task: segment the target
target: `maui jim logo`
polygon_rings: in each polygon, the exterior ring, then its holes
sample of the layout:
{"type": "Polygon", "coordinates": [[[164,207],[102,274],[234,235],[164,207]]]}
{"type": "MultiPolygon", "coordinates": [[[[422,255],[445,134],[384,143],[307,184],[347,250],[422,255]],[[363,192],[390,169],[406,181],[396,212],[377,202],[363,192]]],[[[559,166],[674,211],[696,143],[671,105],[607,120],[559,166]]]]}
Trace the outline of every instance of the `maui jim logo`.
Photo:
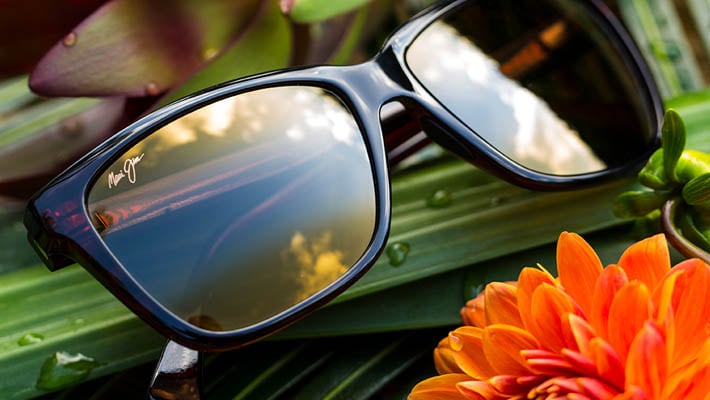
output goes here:
{"type": "Polygon", "coordinates": [[[109,172],[108,177],[108,188],[110,189],[117,186],[125,177],[129,183],[134,184],[136,181],[136,171],[135,167],[142,159],[145,153],[143,153],[138,156],[126,159],[123,165],[123,168],[117,172],[109,172]]]}

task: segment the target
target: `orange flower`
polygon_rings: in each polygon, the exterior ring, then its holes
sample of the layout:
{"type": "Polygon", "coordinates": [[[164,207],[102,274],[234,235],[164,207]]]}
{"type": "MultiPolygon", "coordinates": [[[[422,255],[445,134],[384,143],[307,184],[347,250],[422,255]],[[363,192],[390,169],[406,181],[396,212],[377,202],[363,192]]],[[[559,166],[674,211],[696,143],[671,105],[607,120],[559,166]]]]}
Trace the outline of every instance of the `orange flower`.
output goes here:
{"type": "Polygon", "coordinates": [[[663,235],[657,235],[634,244],[625,251],[617,264],[603,268],[600,260],[589,244],[576,234],[564,232],[559,236],[557,252],[558,279],[542,268],[524,268],[515,283],[491,283],[462,309],[463,326],[453,331],[440,342],[434,353],[436,369],[442,375],[425,380],[413,388],[408,400],[433,399],[447,400],[474,399],[667,399],[710,399],[710,265],[696,259],[687,260],[671,268],[668,248],[663,235]]]}

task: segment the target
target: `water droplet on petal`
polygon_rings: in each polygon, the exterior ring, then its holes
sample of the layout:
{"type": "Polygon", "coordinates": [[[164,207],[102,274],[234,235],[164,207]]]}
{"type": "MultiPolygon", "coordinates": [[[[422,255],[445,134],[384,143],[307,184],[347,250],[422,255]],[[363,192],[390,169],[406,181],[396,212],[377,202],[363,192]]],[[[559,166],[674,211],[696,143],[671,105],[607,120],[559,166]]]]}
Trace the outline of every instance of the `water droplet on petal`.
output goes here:
{"type": "Polygon", "coordinates": [[[442,189],[435,191],[427,200],[427,206],[434,208],[441,208],[448,207],[452,202],[452,195],[449,191],[442,189]]]}
{"type": "Polygon", "coordinates": [[[406,243],[400,242],[396,242],[388,246],[386,253],[389,259],[389,263],[393,266],[399,266],[404,262],[409,251],[411,247],[406,243]]]}
{"type": "Polygon", "coordinates": [[[62,44],[66,47],[71,47],[75,45],[77,41],[78,37],[76,33],[72,32],[68,34],[62,39],[62,44]]]}
{"type": "Polygon", "coordinates": [[[42,342],[44,339],[43,335],[35,333],[28,333],[24,335],[18,340],[18,345],[21,346],[26,346],[42,342]]]}
{"type": "Polygon", "coordinates": [[[56,390],[73,385],[87,378],[92,369],[100,365],[95,359],[86,356],[80,353],[74,354],[66,352],[57,352],[46,359],[41,368],[40,374],[36,384],[37,389],[50,390],[56,390]]]}
{"type": "Polygon", "coordinates": [[[449,344],[452,350],[457,351],[461,351],[463,348],[463,344],[464,346],[463,340],[458,336],[453,333],[450,333],[448,337],[449,341],[449,344]]]}
{"type": "Polygon", "coordinates": [[[155,96],[159,94],[160,93],[160,89],[156,83],[154,82],[149,82],[149,83],[145,85],[145,94],[148,96],[155,96]]]}

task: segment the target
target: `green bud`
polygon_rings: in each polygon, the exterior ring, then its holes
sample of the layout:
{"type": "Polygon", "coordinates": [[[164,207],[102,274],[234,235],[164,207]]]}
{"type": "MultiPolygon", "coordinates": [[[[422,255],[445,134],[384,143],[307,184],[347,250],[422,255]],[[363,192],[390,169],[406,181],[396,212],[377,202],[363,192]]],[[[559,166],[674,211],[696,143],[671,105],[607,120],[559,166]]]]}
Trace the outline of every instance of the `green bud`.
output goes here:
{"type": "Polygon", "coordinates": [[[686,203],[695,206],[699,205],[706,206],[710,205],[710,172],[696,177],[689,181],[682,189],[682,196],[686,203]]]}
{"type": "Polygon", "coordinates": [[[638,174],[639,181],[643,185],[653,189],[667,189],[670,185],[667,179],[664,171],[663,158],[663,150],[659,149],[650,157],[647,163],[638,174]]]}
{"type": "Polygon", "coordinates": [[[676,166],[680,157],[685,147],[686,135],[685,126],[683,121],[679,114],[674,109],[668,109],[665,113],[661,131],[662,131],[663,166],[667,179],[671,182],[678,182],[676,171],[676,166]]]}
{"type": "Polygon", "coordinates": [[[695,150],[685,150],[678,162],[676,170],[679,182],[684,183],[688,182],[695,178],[707,173],[710,173],[710,154],[695,150]]]}
{"type": "Polygon", "coordinates": [[[643,217],[655,210],[659,209],[669,197],[669,194],[661,192],[645,191],[631,191],[620,194],[612,203],[612,211],[617,217],[626,218],[643,217]]]}

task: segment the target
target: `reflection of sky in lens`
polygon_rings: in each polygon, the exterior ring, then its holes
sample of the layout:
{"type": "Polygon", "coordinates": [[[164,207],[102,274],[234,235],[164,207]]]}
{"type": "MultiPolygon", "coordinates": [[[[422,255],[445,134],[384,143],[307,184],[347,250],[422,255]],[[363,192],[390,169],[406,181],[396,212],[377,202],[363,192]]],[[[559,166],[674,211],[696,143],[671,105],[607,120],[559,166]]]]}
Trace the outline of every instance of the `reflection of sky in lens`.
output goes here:
{"type": "Polygon", "coordinates": [[[407,63],[412,71],[425,87],[453,113],[494,147],[523,166],[542,172],[564,175],[597,171],[606,167],[571,128],[551,110],[549,106],[532,92],[501,73],[498,64],[452,27],[438,20],[431,25],[416,39],[407,52],[407,63]]]}
{"type": "Polygon", "coordinates": [[[374,187],[369,159],[359,130],[352,116],[339,101],[320,89],[309,87],[280,87],[260,90],[225,99],[196,111],[164,127],[133,147],[103,174],[89,194],[89,208],[106,243],[134,278],[161,303],[185,319],[202,315],[215,320],[224,329],[243,327],[275,315],[323,288],[343,274],[362,254],[370,240],[374,226],[374,187]],[[109,190],[107,174],[122,170],[126,159],[143,154],[141,161],[135,165],[135,183],[122,180],[109,190]]]}

